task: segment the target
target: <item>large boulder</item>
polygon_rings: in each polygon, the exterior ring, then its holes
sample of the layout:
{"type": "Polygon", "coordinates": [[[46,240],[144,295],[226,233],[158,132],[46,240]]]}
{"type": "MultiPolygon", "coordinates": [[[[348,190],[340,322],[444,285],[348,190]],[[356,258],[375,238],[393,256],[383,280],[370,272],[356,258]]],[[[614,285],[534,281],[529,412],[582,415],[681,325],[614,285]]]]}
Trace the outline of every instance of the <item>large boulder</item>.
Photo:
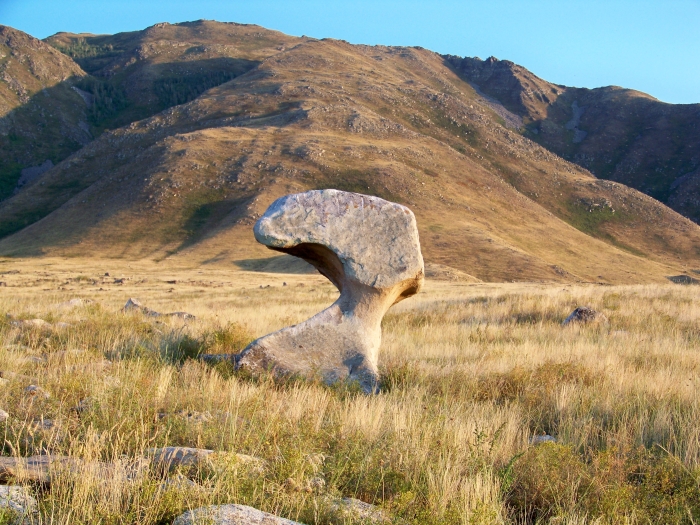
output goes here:
{"type": "Polygon", "coordinates": [[[341,380],[357,382],[366,393],[378,390],[378,373],[377,364],[381,338],[381,320],[389,307],[419,291],[424,281],[424,269],[415,218],[412,212],[404,206],[375,197],[329,189],[312,191],[283,197],[275,201],[255,225],[254,233],[257,240],[271,249],[299,257],[310,263],[339,289],[341,295],[334,304],[303,323],[289,327],[256,340],[236,356],[236,368],[253,371],[268,370],[278,375],[301,375],[307,377],[318,377],[329,383],[341,380]]]}

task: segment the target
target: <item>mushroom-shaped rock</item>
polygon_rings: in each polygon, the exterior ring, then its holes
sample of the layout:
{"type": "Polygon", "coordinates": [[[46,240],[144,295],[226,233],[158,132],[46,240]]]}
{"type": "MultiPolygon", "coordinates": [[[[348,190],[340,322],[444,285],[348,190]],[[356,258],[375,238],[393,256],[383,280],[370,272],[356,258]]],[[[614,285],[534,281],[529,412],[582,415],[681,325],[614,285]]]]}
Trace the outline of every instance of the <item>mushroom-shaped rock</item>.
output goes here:
{"type": "Polygon", "coordinates": [[[303,323],[283,329],[256,340],[236,356],[236,367],[252,371],[267,370],[279,375],[298,375],[321,378],[329,384],[339,380],[357,381],[365,392],[375,392],[378,387],[377,361],[381,338],[381,319],[392,305],[418,292],[424,280],[424,269],[415,218],[412,212],[404,206],[375,197],[329,189],[289,195],[276,200],[255,225],[254,232],[257,240],[271,249],[297,256],[310,263],[339,289],[341,295],[334,304],[303,323]]]}

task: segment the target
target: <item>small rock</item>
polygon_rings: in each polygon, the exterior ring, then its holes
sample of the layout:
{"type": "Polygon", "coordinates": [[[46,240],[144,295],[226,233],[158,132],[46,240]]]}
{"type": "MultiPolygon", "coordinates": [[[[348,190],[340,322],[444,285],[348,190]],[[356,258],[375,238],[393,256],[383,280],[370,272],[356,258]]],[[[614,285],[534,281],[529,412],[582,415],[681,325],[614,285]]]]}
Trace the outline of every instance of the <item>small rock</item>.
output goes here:
{"type": "Polygon", "coordinates": [[[32,426],[31,424],[30,429],[35,431],[40,430],[51,430],[56,426],[54,420],[45,418],[41,418],[33,421],[32,426]]]}
{"type": "Polygon", "coordinates": [[[319,492],[325,488],[326,482],[324,478],[320,476],[315,476],[305,482],[305,488],[306,492],[319,492]]]}
{"type": "Polygon", "coordinates": [[[227,361],[232,363],[234,362],[234,358],[233,354],[200,354],[199,359],[206,363],[211,365],[215,365],[219,363],[227,361]]]}
{"type": "Polygon", "coordinates": [[[607,324],[608,320],[607,317],[603,314],[596,311],[589,307],[584,306],[578,307],[566,318],[562,324],[564,326],[574,323],[589,324],[594,322],[598,323],[602,322],[607,324]]]}
{"type": "Polygon", "coordinates": [[[378,507],[354,498],[339,498],[328,501],[329,510],[339,519],[343,521],[356,521],[364,523],[390,523],[392,520],[391,516],[382,509],[378,507]]]}
{"type": "Polygon", "coordinates": [[[73,468],[76,464],[72,458],[65,456],[58,456],[40,455],[42,456],[18,457],[0,457],[0,482],[6,482],[12,480],[23,482],[35,482],[45,484],[50,483],[51,477],[51,472],[62,466],[73,468]]]}
{"type": "Polygon", "coordinates": [[[145,308],[139,300],[134,298],[129,298],[124,306],[122,310],[126,312],[127,311],[136,310],[143,311],[145,308]]]}
{"type": "Polygon", "coordinates": [[[175,312],[162,314],[144,306],[138,299],[133,298],[129,298],[122,310],[126,312],[135,310],[139,311],[145,315],[153,317],[178,317],[184,320],[191,320],[196,318],[195,316],[186,312],[175,312]]]}
{"type": "Polygon", "coordinates": [[[172,525],[195,525],[203,523],[208,523],[212,525],[303,525],[247,506],[234,504],[205,507],[202,507],[185,513],[177,518],[172,525]]]}
{"type": "Polygon", "coordinates": [[[107,277],[108,277],[111,275],[107,272],[105,272],[104,276],[107,277]]]}
{"type": "Polygon", "coordinates": [[[69,309],[94,303],[94,301],[90,299],[75,298],[68,301],[56,304],[54,307],[60,309],[69,309]]]}
{"type": "Polygon", "coordinates": [[[9,510],[16,513],[18,519],[11,522],[20,524],[31,523],[35,521],[31,519],[38,511],[38,505],[36,499],[32,497],[27,487],[2,485],[0,488],[0,508],[9,510]]]}
{"type": "Polygon", "coordinates": [[[92,402],[91,398],[86,398],[82,400],[72,409],[78,414],[80,414],[90,409],[92,402]]]}
{"type": "Polygon", "coordinates": [[[13,321],[10,323],[14,326],[22,328],[29,328],[48,329],[52,327],[51,324],[41,319],[32,319],[30,320],[23,320],[13,321]]]}
{"type": "Polygon", "coordinates": [[[5,421],[9,418],[9,414],[4,410],[0,409],[0,422],[4,422],[5,421]]]}
{"type": "Polygon", "coordinates": [[[117,465],[112,463],[96,462],[86,462],[78,458],[56,455],[39,455],[27,457],[0,457],[0,482],[4,483],[10,481],[38,483],[48,487],[56,475],[67,472],[77,475],[87,472],[93,473],[97,478],[112,482],[121,478],[126,481],[146,472],[146,463],[140,459],[124,464],[117,465]]]}
{"type": "Polygon", "coordinates": [[[149,456],[152,456],[152,465],[166,472],[171,472],[183,467],[187,467],[191,472],[197,468],[206,463],[208,457],[215,452],[213,450],[192,448],[188,447],[164,447],[162,448],[153,448],[146,451],[149,456]]]}
{"type": "Polygon", "coordinates": [[[185,475],[193,475],[202,467],[212,468],[221,463],[228,463],[232,462],[239,463],[250,473],[259,474],[263,473],[267,465],[263,459],[244,454],[223,452],[218,452],[213,450],[184,447],[164,447],[149,449],[145,452],[152,458],[151,464],[156,468],[164,472],[172,472],[179,469],[184,470],[185,475]]]}
{"type": "Polygon", "coordinates": [[[185,490],[198,489],[204,488],[199,485],[185,476],[179,473],[178,472],[175,476],[167,478],[160,486],[165,490],[170,489],[185,490]]]}
{"type": "Polygon", "coordinates": [[[537,445],[545,443],[556,443],[557,439],[550,435],[540,435],[538,436],[533,436],[529,443],[532,445],[537,445]]]}
{"type": "Polygon", "coordinates": [[[25,394],[31,397],[49,399],[51,396],[47,391],[40,387],[36,385],[30,385],[25,388],[25,394]]]}
{"type": "Polygon", "coordinates": [[[196,319],[196,316],[186,312],[173,312],[171,313],[163,314],[161,315],[172,317],[176,317],[180,318],[184,320],[191,320],[196,319]]]}
{"type": "Polygon", "coordinates": [[[198,423],[204,423],[212,421],[213,417],[210,412],[206,411],[205,412],[187,411],[180,411],[177,415],[189,422],[198,423]]]}

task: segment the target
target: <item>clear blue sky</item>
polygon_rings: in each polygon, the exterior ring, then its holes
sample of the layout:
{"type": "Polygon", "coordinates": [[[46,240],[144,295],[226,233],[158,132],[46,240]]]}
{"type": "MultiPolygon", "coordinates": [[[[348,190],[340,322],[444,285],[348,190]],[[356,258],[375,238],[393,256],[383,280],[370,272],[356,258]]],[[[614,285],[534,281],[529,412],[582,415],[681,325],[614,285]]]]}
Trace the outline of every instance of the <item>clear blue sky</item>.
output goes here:
{"type": "Polygon", "coordinates": [[[592,87],[618,85],[646,92],[666,102],[679,103],[700,103],[700,0],[479,0],[439,0],[425,1],[357,0],[344,2],[332,0],[168,0],[0,0],[0,24],[8,25],[42,38],[59,31],[109,33],[142,29],[157,22],[176,22],[203,19],[257,24],[293,35],[340,38],[353,43],[421,46],[437,52],[485,58],[492,55],[521,64],[546,80],[571,86],[592,87]]]}

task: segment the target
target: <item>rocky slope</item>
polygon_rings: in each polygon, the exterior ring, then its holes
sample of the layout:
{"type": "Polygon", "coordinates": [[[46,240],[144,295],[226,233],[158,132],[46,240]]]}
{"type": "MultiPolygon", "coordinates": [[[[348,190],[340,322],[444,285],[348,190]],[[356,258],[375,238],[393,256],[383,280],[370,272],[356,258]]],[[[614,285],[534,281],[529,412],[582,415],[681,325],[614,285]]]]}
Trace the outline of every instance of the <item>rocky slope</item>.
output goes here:
{"type": "Polygon", "coordinates": [[[464,78],[501,103],[512,112],[523,118],[525,135],[559,155],[589,170],[599,178],[613,180],[635,188],[657,199],[696,222],[700,222],[700,104],[673,105],[661,102],[643,93],[613,86],[595,89],[574,88],[551,84],[539,78],[524,68],[506,60],[465,58],[448,56],[445,61],[464,78]]]}
{"type": "Polygon", "coordinates": [[[7,225],[24,213],[50,213],[30,226],[0,241],[0,253],[7,255],[53,254],[183,258],[189,261],[251,264],[265,268],[270,254],[252,240],[252,224],[274,198],[287,193],[329,187],[377,195],[410,206],[417,216],[425,259],[436,268],[450,267],[484,280],[532,280],[626,282],[665,281],[666,277],[700,268],[700,227],[647,196],[618,183],[598,180],[591,173],[555,155],[514,130],[513,110],[479,93],[445,64],[445,58],[423,49],[355,46],[339,41],[305,39],[288,48],[281,46],[244,74],[152,116],[105,133],[0,206],[0,225],[7,225]]]}

